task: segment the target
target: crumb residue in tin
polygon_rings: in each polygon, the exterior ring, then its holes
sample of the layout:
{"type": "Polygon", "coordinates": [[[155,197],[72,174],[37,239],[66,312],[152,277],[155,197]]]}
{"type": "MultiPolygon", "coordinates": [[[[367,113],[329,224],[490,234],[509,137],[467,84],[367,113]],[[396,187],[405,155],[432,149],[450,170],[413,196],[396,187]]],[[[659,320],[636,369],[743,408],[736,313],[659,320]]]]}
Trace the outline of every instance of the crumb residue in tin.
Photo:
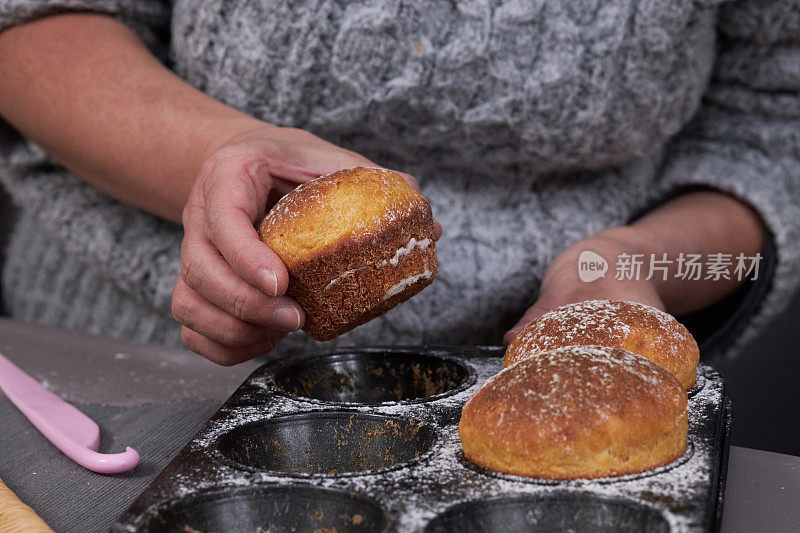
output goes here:
{"type": "MultiPolygon", "coordinates": [[[[483,499],[505,494],[546,495],[562,491],[576,491],[586,495],[613,500],[619,499],[651,507],[657,506],[673,531],[700,529],[706,526],[692,517],[705,516],[705,508],[700,508],[716,475],[712,470],[717,443],[703,430],[704,426],[722,404],[722,383],[715,371],[703,366],[698,369],[705,377],[704,386],[689,398],[689,432],[693,453],[656,472],[613,479],[577,480],[566,482],[548,482],[491,474],[469,466],[463,459],[457,431],[458,414],[461,407],[479,385],[500,370],[502,363],[498,357],[464,357],[464,361],[477,372],[477,383],[451,396],[441,397],[429,402],[393,404],[357,407],[360,412],[385,415],[394,415],[428,424],[436,428],[437,439],[430,451],[412,453],[419,459],[409,465],[378,473],[338,475],[322,475],[313,477],[313,485],[320,488],[338,489],[369,498],[374,498],[396,516],[396,530],[401,533],[422,531],[429,521],[456,503],[483,499]],[[671,509],[663,502],[676,501],[671,509]]],[[[259,405],[225,405],[180,454],[188,460],[171,464],[163,474],[168,481],[146,500],[152,503],[183,497],[214,487],[248,487],[259,484],[296,485],[298,478],[267,472],[244,472],[210,457],[219,437],[245,424],[287,414],[321,410],[315,402],[269,393],[272,381],[267,377],[255,377],[251,381],[261,392],[259,405]]],[[[350,514],[353,525],[370,526],[367,516],[350,514]]],[[[382,425],[380,429],[391,433],[393,428],[382,425]]],[[[384,458],[388,448],[382,448],[380,457],[384,458]]]]}

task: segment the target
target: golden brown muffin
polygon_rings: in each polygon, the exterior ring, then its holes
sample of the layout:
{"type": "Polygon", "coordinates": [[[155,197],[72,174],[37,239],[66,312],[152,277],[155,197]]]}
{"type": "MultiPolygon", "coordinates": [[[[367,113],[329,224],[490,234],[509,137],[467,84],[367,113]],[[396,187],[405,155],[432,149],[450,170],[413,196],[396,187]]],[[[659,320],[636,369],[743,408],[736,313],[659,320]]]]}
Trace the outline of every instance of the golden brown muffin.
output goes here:
{"type": "Polygon", "coordinates": [[[483,384],[464,406],[459,426],[459,432],[465,457],[475,464],[494,471],[524,476],[554,479],[588,478],[616,476],[641,472],[672,462],[685,452],[688,426],[686,393],[678,380],[664,368],[640,356],[618,349],[596,346],[570,346],[544,352],[506,368],[483,384]]]}
{"type": "Polygon", "coordinates": [[[317,340],[329,340],[380,315],[419,292],[433,281],[438,271],[431,205],[399,175],[388,170],[358,167],[338,171],[299,186],[280,200],[264,218],[258,230],[261,240],[272,248],[284,262],[289,273],[288,295],[296,299],[306,312],[305,333],[317,340]]]}
{"type": "Polygon", "coordinates": [[[543,315],[525,326],[509,346],[504,356],[504,368],[540,352],[563,346],[580,345],[596,345],[613,347],[629,351],[655,362],[673,373],[687,390],[695,383],[699,352],[696,342],[687,329],[669,314],[647,305],[625,301],[593,300],[565,305],[543,315]]]}

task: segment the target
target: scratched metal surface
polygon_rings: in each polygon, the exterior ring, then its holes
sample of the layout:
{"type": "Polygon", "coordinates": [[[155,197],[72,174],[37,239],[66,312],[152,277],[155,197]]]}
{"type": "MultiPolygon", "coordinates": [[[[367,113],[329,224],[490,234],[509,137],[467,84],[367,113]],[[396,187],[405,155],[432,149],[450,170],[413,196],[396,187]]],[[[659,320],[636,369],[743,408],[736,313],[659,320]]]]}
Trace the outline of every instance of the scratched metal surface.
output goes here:
{"type": "MultiPolygon", "coordinates": [[[[729,421],[723,381],[712,368],[701,365],[698,382],[690,394],[689,449],[677,462],[648,473],[613,479],[562,482],[536,481],[490,473],[469,464],[461,455],[457,429],[461,406],[483,381],[501,368],[502,348],[388,349],[373,348],[340,352],[340,356],[316,356],[320,364],[286,369],[287,363],[269,363],[255,372],[114,525],[114,531],[215,531],[224,526],[235,531],[282,531],[300,516],[308,520],[297,523],[301,529],[349,531],[461,531],[467,526],[498,530],[512,526],[606,530],[704,531],[719,528],[728,447],[729,421]],[[422,356],[464,366],[452,388],[425,400],[376,402],[378,398],[361,395],[360,401],[346,401],[362,387],[358,380],[374,379],[374,367],[360,368],[388,353],[408,357],[422,356]],[[395,436],[378,439],[383,456],[368,439],[390,427],[395,436]],[[316,378],[314,373],[333,365],[339,371],[316,378]],[[292,379],[298,373],[315,382],[292,379]]],[[[385,399],[394,399],[399,381],[388,379],[385,399]]]]}

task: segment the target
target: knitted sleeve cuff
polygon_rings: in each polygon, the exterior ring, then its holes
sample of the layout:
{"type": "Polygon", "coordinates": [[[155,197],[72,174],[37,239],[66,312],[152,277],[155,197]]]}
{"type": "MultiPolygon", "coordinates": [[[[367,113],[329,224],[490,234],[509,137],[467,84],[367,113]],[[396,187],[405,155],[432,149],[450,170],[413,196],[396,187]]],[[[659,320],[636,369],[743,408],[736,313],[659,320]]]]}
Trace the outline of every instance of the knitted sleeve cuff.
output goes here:
{"type": "Polygon", "coordinates": [[[758,278],[718,305],[689,319],[698,329],[705,347],[718,354],[731,354],[788,305],[800,284],[800,106],[800,78],[797,67],[800,63],[800,35],[796,27],[798,2],[763,2],[756,0],[742,0],[721,5],[718,14],[717,58],[702,104],[695,118],[667,148],[658,194],[663,198],[689,188],[712,188],[733,196],[752,206],[760,216],[766,229],[765,247],[758,278]]]}
{"type": "Polygon", "coordinates": [[[661,182],[663,198],[668,198],[686,191],[699,188],[714,189],[737,198],[753,207],[759,214],[765,226],[765,243],[757,274],[733,294],[707,309],[682,318],[682,320],[696,336],[701,347],[701,353],[707,358],[732,355],[787,306],[800,284],[800,163],[793,165],[782,165],[758,151],[735,149],[730,146],[718,146],[702,143],[684,143],[682,149],[669,158],[661,182]]]}

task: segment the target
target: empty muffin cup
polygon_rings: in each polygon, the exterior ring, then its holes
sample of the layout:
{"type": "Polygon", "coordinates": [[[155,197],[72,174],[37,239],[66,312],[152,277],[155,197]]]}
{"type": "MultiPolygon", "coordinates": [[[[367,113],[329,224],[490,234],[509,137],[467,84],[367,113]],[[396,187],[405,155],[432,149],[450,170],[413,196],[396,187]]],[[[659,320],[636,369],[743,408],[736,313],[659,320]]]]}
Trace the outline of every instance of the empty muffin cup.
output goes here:
{"type": "Polygon", "coordinates": [[[276,369],[273,380],[278,390],[287,395],[327,402],[352,404],[373,405],[390,402],[413,401],[435,398],[454,393],[464,389],[474,382],[474,372],[464,364],[450,359],[436,356],[397,352],[361,352],[322,356],[284,365],[276,369]]]}
{"type": "Polygon", "coordinates": [[[556,493],[545,495],[522,495],[470,501],[452,506],[431,521],[425,529],[426,533],[460,533],[464,531],[485,532],[540,532],[560,531],[583,532],[669,532],[670,524],[659,511],[638,503],[626,500],[606,498],[586,493],[556,493]]]}
{"type": "Polygon", "coordinates": [[[239,531],[270,533],[278,533],[302,531],[335,531],[339,533],[383,531],[387,530],[389,520],[386,510],[372,500],[352,492],[299,485],[281,486],[267,486],[221,488],[201,491],[170,502],[159,507],[145,517],[137,530],[146,533],[207,533],[239,531]]]}
{"type": "Polygon", "coordinates": [[[216,441],[216,450],[224,461],[237,468],[252,471],[267,471],[278,474],[299,476],[320,475],[334,476],[381,471],[414,461],[431,449],[436,440],[436,433],[430,426],[410,418],[343,411],[333,412],[312,412],[282,416],[246,424],[225,433],[216,441]]]}

